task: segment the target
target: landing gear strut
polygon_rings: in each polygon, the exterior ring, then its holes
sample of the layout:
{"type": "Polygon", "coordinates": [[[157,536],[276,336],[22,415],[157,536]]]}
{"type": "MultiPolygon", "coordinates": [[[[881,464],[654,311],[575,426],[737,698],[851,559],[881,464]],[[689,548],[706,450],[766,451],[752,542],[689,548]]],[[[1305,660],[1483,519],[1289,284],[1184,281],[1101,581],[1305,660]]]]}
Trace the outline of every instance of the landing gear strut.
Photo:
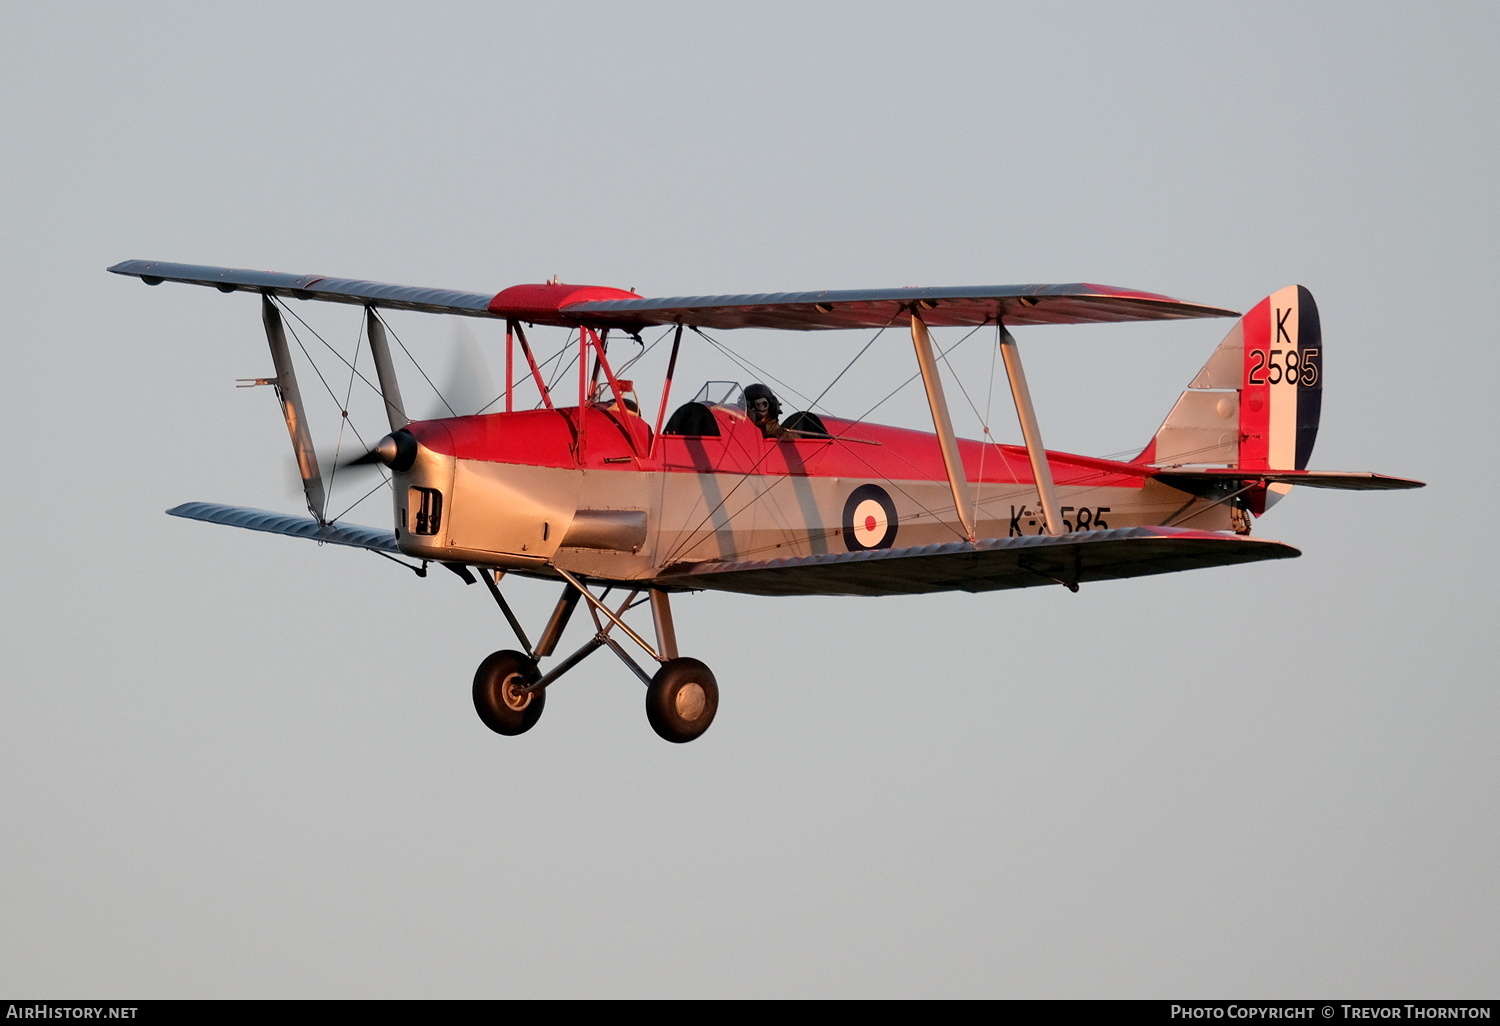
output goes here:
{"type": "Polygon", "coordinates": [[[567,571],[556,568],[567,584],[534,650],[489,570],[480,574],[525,651],[504,650],[493,653],[480,666],[474,678],[473,700],[480,719],[492,730],[503,735],[518,735],[530,729],[541,716],[547,687],[600,647],[609,647],[646,686],[646,718],[655,732],[668,742],[685,743],[702,735],[713,721],[718,705],[718,687],[710,668],[696,659],[679,657],[667,593],[655,589],[631,591],[617,609],[604,603],[611,588],[596,596],[583,581],[567,571]],[[583,646],[542,674],[537,663],[551,655],[581,599],[587,607],[596,632],[583,646]],[[649,601],[657,641],[654,647],[622,619],[628,611],[649,601]],[[615,627],[660,665],[653,676],[641,667],[613,634],[615,627]]]}

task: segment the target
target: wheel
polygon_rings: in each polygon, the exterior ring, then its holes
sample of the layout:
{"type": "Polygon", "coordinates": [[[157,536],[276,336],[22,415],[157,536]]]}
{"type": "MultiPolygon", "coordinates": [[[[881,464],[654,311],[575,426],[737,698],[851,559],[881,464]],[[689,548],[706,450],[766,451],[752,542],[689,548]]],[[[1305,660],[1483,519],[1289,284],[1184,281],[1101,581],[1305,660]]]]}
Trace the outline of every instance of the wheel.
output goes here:
{"type": "Polygon", "coordinates": [[[665,740],[676,743],[684,743],[695,739],[705,732],[713,721],[718,706],[718,691],[715,677],[705,664],[693,658],[678,658],[665,662],[654,676],[647,690],[646,703],[647,718],[654,731],[665,740]]]}
{"type": "Polygon", "coordinates": [[[545,690],[524,693],[520,690],[538,678],[536,664],[522,653],[503,649],[492,654],[481,663],[475,675],[473,687],[474,705],[481,720],[493,731],[506,736],[518,735],[530,729],[540,719],[545,703],[545,690]]]}

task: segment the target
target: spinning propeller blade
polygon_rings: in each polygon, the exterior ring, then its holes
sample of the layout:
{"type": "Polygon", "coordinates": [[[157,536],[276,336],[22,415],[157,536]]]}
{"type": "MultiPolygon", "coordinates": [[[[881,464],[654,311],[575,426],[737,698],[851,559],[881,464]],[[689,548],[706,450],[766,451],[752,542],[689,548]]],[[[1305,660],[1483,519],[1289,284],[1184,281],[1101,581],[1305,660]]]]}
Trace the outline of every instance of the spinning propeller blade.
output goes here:
{"type": "Polygon", "coordinates": [[[492,408],[498,394],[481,344],[470,329],[461,323],[454,326],[448,371],[440,397],[435,397],[425,419],[441,419],[449,417],[473,415],[483,409],[492,408]]]}

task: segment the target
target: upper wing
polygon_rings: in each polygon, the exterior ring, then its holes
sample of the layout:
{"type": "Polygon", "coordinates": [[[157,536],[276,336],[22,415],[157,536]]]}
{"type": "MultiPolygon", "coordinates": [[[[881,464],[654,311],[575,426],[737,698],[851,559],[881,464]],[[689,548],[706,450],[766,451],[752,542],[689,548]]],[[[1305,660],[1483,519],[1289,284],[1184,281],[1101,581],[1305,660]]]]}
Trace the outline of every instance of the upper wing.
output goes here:
{"type": "Polygon", "coordinates": [[[1367,472],[1339,472],[1296,470],[1274,471],[1261,471],[1232,468],[1205,468],[1201,469],[1164,469],[1153,472],[1152,476],[1172,485],[1192,491],[1195,485],[1226,481],[1267,484],[1284,484],[1347,490],[1391,490],[1425,487],[1425,482],[1367,472]]]}
{"type": "Polygon", "coordinates": [[[488,308],[493,295],[440,289],[404,286],[357,280],[154,261],[128,260],[107,268],[113,273],[138,277],[151,286],[166,281],[213,286],[226,293],[243,290],[304,299],[312,299],[427,312],[493,317],[488,308]]]}
{"type": "Polygon", "coordinates": [[[852,290],[658,299],[618,299],[580,302],[567,308],[569,315],[609,324],[679,324],[724,329],[753,327],[798,330],[878,328],[890,325],[916,307],[928,326],[976,326],[1002,318],[1007,325],[1086,323],[1236,316],[1235,311],[1189,303],[1156,294],[1080,283],[852,290]]]}
{"type": "Polygon", "coordinates": [[[653,299],[615,288],[559,284],[517,285],[493,294],[405,286],[358,280],[130,259],[108,268],[113,273],[138,277],[150,285],[168,281],[213,286],[225,292],[244,290],[290,297],[458,315],[505,318],[546,325],[616,327],[633,330],[646,326],[679,324],[718,329],[750,327],[801,330],[881,328],[916,309],[930,326],[975,326],[1003,318],[1006,324],[1084,323],[1236,316],[1235,311],[1190,303],[1155,294],[1092,284],[985,286],[854,290],[653,299]]]}
{"type": "Polygon", "coordinates": [[[744,563],[708,562],[669,570],[655,583],[688,588],[722,590],[762,595],[876,595],[913,594],[955,590],[974,592],[1030,587],[1058,583],[1075,589],[1082,582],[1127,578],[1301,555],[1299,550],[1282,543],[1220,533],[1162,527],[1141,527],[1070,533],[1059,537],[1031,536],[938,544],[901,549],[874,550],[744,563]]]}

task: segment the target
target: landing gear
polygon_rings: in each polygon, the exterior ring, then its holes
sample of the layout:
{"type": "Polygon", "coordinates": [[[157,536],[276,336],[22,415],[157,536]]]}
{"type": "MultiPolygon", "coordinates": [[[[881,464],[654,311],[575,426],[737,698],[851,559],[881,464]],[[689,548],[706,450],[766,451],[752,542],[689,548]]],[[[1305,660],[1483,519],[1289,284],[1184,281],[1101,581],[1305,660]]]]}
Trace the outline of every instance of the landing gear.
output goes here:
{"type": "Polygon", "coordinates": [[[473,701],[480,719],[492,730],[502,735],[513,736],[526,732],[540,719],[545,703],[545,690],[528,690],[528,686],[539,678],[535,662],[521,653],[503,649],[488,656],[476,671],[473,687],[473,701]]]}
{"type": "Polygon", "coordinates": [[[679,657],[667,592],[643,587],[630,592],[617,609],[604,604],[611,588],[596,596],[585,581],[565,570],[553,567],[567,584],[534,649],[498,587],[499,571],[480,570],[480,574],[515,633],[524,651],[504,650],[492,654],[480,666],[474,678],[473,701],[480,718],[491,730],[506,735],[524,734],[540,718],[547,688],[597,649],[608,647],[647,686],[646,707],[648,721],[658,735],[673,743],[686,743],[702,735],[713,721],[718,705],[717,682],[708,667],[696,659],[679,657]],[[596,631],[578,650],[560,660],[542,675],[537,663],[551,656],[580,600],[586,606],[596,631]],[[624,621],[626,613],[649,601],[656,638],[655,647],[624,621]],[[615,628],[660,665],[653,676],[643,669],[614,634],[615,628]]]}
{"type": "Polygon", "coordinates": [[[693,658],[675,658],[665,662],[651,680],[646,695],[646,714],[651,727],[661,738],[674,743],[683,743],[696,739],[712,724],[718,705],[718,691],[715,677],[705,664],[693,658]]]}

